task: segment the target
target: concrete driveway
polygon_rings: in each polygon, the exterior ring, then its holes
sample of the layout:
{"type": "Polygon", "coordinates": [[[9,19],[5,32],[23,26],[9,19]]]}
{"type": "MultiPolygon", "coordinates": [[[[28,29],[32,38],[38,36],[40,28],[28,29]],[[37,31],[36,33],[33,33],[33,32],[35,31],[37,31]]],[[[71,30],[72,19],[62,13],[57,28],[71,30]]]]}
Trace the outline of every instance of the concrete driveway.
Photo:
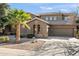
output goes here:
{"type": "Polygon", "coordinates": [[[75,41],[79,40],[74,37],[63,37],[53,36],[49,36],[49,37],[44,39],[44,38],[39,39],[41,38],[37,38],[40,40],[51,41],[75,41]]]}
{"type": "Polygon", "coordinates": [[[63,37],[53,36],[49,36],[48,39],[54,39],[65,40],[72,40],[77,38],[74,37],[63,37]]]}

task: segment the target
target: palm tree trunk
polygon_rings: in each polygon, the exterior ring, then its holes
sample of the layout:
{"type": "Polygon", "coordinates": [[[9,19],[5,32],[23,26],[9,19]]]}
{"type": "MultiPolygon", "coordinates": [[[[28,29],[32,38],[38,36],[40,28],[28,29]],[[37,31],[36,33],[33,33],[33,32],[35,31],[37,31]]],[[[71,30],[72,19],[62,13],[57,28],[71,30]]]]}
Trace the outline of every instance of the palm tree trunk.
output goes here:
{"type": "Polygon", "coordinates": [[[20,41],[20,23],[17,23],[16,28],[16,43],[19,43],[20,41]]]}

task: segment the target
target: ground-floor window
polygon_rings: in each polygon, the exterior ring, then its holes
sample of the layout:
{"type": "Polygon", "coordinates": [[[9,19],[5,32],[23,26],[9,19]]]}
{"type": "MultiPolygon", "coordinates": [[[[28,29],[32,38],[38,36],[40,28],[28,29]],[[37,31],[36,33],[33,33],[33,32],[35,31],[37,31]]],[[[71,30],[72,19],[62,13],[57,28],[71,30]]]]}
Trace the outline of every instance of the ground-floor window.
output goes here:
{"type": "Polygon", "coordinates": [[[35,34],[37,30],[37,34],[41,33],[40,32],[40,25],[39,24],[37,25],[34,24],[33,27],[33,34],[35,34]]]}
{"type": "Polygon", "coordinates": [[[35,34],[35,25],[33,25],[33,34],[35,34]]]}
{"type": "Polygon", "coordinates": [[[38,29],[37,27],[38,31],[37,29],[37,34],[39,34],[40,30],[40,25],[37,25],[38,29]]]}

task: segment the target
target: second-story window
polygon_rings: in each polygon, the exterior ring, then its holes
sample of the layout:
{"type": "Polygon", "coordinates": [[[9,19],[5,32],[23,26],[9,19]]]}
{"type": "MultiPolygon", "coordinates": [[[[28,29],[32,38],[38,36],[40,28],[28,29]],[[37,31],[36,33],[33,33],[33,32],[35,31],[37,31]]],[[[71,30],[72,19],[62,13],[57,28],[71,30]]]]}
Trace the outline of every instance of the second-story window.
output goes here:
{"type": "Polygon", "coordinates": [[[50,18],[51,22],[53,18],[51,15],[50,18]]]}
{"type": "Polygon", "coordinates": [[[52,20],[55,21],[57,17],[55,15],[54,17],[53,15],[52,20]]]}
{"type": "Polygon", "coordinates": [[[47,15],[46,18],[47,22],[49,19],[49,17],[47,15]]]}
{"type": "Polygon", "coordinates": [[[54,16],[54,20],[56,20],[56,16],[54,16]]]}
{"type": "Polygon", "coordinates": [[[64,21],[67,22],[68,21],[68,17],[64,17],[64,21]]]}

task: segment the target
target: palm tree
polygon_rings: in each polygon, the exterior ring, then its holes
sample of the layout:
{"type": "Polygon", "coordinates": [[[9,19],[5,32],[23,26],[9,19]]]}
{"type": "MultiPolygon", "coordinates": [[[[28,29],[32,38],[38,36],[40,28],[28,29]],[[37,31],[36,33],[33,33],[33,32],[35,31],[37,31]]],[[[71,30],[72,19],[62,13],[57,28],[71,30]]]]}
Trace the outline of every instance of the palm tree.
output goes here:
{"type": "Polygon", "coordinates": [[[10,13],[8,15],[9,23],[13,25],[15,25],[16,29],[16,42],[17,44],[20,40],[20,26],[21,24],[25,27],[29,29],[31,28],[26,24],[27,19],[28,20],[32,18],[31,17],[30,14],[26,13],[22,10],[13,9],[15,10],[10,10],[10,13]]]}

